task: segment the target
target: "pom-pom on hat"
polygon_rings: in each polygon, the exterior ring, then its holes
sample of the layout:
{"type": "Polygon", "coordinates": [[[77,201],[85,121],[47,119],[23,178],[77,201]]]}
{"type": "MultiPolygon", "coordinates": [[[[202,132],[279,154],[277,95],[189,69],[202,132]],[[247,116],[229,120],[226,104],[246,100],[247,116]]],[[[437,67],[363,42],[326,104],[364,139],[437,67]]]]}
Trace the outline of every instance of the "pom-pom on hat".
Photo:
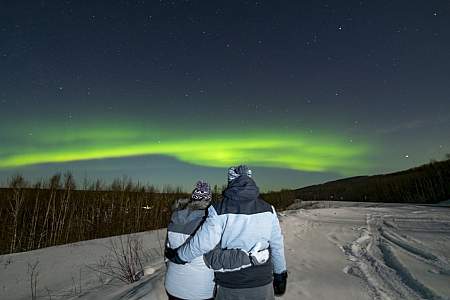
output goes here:
{"type": "Polygon", "coordinates": [[[243,175],[245,175],[249,177],[252,177],[252,170],[247,167],[249,166],[243,165],[239,165],[241,166],[234,167],[230,167],[228,170],[228,182],[230,182],[235,179],[243,175]]]}
{"type": "Polygon", "coordinates": [[[210,200],[211,200],[211,188],[209,184],[206,181],[200,180],[196,183],[196,185],[192,193],[191,198],[193,201],[210,200]]]}

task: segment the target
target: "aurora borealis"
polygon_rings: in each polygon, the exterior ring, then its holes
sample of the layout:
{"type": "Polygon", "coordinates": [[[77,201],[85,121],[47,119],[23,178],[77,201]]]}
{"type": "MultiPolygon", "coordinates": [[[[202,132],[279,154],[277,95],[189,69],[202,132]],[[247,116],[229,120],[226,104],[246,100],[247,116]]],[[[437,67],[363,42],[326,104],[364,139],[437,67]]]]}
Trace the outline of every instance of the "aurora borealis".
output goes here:
{"type": "Polygon", "coordinates": [[[96,128],[70,128],[69,133],[48,129],[28,137],[27,143],[33,146],[28,151],[26,146],[11,150],[13,154],[5,155],[0,162],[0,168],[10,168],[36,164],[65,162],[81,160],[112,158],[145,155],[167,155],[185,162],[203,166],[218,167],[225,167],[244,161],[255,166],[276,167],[306,171],[328,171],[337,170],[344,175],[352,171],[362,170],[365,163],[364,159],[368,149],[361,145],[348,145],[332,137],[315,137],[293,132],[285,134],[279,132],[257,131],[244,133],[223,132],[203,133],[202,138],[195,137],[195,133],[176,134],[172,132],[165,133],[158,131],[153,131],[142,126],[134,128],[130,127],[117,129],[112,125],[107,125],[96,128]]]}
{"type": "Polygon", "coordinates": [[[450,151],[450,87],[448,83],[450,64],[450,8],[448,2],[366,1],[245,1],[233,3],[214,1],[94,1],[85,5],[72,1],[39,1],[26,3],[13,2],[0,4],[0,184],[5,184],[11,175],[20,173],[31,179],[38,179],[59,172],[72,171],[79,181],[86,177],[108,181],[126,174],[133,179],[162,186],[168,184],[188,187],[200,177],[214,184],[223,185],[226,167],[244,162],[254,168],[255,178],[263,189],[293,188],[344,177],[397,171],[442,158],[450,151]]]}

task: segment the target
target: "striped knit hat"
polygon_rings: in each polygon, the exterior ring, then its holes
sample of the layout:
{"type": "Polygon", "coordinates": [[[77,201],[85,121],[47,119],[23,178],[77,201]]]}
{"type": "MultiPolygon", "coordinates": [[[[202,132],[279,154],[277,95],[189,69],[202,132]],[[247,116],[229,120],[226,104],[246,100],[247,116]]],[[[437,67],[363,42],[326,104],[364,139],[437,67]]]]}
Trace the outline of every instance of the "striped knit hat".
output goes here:
{"type": "Polygon", "coordinates": [[[192,193],[191,199],[194,201],[209,200],[211,200],[211,195],[212,197],[210,185],[205,181],[201,180],[197,182],[195,187],[192,193]]]}
{"type": "Polygon", "coordinates": [[[230,182],[235,179],[241,176],[241,175],[245,175],[249,177],[252,177],[252,170],[247,167],[249,166],[243,165],[239,165],[241,166],[234,167],[230,167],[228,170],[228,182],[230,182]]]}

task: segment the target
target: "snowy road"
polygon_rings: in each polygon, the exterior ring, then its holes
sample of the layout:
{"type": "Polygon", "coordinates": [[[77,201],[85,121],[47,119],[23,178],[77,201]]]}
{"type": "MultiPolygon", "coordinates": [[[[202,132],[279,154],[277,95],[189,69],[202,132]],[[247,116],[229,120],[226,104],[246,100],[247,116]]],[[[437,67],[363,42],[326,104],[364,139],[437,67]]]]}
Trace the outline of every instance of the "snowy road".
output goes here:
{"type": "MultiPolygon", "coordinates": [[[[285,238],[285,249],[289,274],[287,293],[281,299],[450,299],[450,209],[443,207],[420,206],[412,205],[354,204],[342,203],[339,207],[308,210],[293,210],[280,213],[280,219],[285,238]]],[[[151,266],[157,271],[131,286],[98,285],[96,277],[85,268],[86,263],[97,261],[102,255],[104,240],[94,240],[65,246],[55,247],[7,256],[0,256],[1,267],[0,272],[0,299],[29,299],[29,279],[27,273],[27,262],[40,261],[40,277],[38,292],[44,300],[49,298],[45,296],[50,290],[53,294],[52,299],[166,299],[163,287],[164,269],[161,258],[156,257],[151,266]],[[83,269],[83,278],[77,281],[81,269],[83,269]],[[84,288],[77,294],[76,285],[84,288]]],[[[146,246],[158,253],[159,244],[156,240],[165,237],[161,232],[157,235],[153,233],[142,233],[146,246]]]]}
{"type": "Polygon", "coordinates": [[[282,219],[286,240],[286,249],[288,264],[290,268],[290,290],[285,299],[450,299],[450,210],[443,208],[392,205],[390,206],[333,208],[329,209],[289,211],[282,219]]]}

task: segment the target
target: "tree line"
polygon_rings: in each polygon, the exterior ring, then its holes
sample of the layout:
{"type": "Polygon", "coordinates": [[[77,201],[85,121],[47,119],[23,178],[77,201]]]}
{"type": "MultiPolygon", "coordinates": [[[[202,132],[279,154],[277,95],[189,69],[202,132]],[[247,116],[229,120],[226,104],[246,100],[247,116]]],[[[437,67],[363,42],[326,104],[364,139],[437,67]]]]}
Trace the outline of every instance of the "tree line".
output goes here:
{"type": "Polygon", "coordinates": [[[116,180],[109,186],[105,186],[98,181],[82,189],[77,189],[72,175],[68,173],[63,176],[59,174],[55,175],[47,182],[40,182],[33,185],[28,184],[22,176],[15,176],[10,180],[9,187],[0,189],[0,254],[12,253],[79,241],[148,230],[165,227],[169,219],[171,204],[175,199],[188,196],[179,189],[166,188],[162,193],[152,186],[142,186],[127,180],[116,180]]]}
{"type": "Polygon", "coordinates": [[[389,174],[369,176],[361,176],[343,179],[303,188],[296,190],[295,197],[302,200],[325,200],[375,202],[400,203],[414,203],[431,204],[450,199],[450,156],[447,154],[447,159],[442,161],[433,161],[424,165],[403,171],[389,174]]]}

